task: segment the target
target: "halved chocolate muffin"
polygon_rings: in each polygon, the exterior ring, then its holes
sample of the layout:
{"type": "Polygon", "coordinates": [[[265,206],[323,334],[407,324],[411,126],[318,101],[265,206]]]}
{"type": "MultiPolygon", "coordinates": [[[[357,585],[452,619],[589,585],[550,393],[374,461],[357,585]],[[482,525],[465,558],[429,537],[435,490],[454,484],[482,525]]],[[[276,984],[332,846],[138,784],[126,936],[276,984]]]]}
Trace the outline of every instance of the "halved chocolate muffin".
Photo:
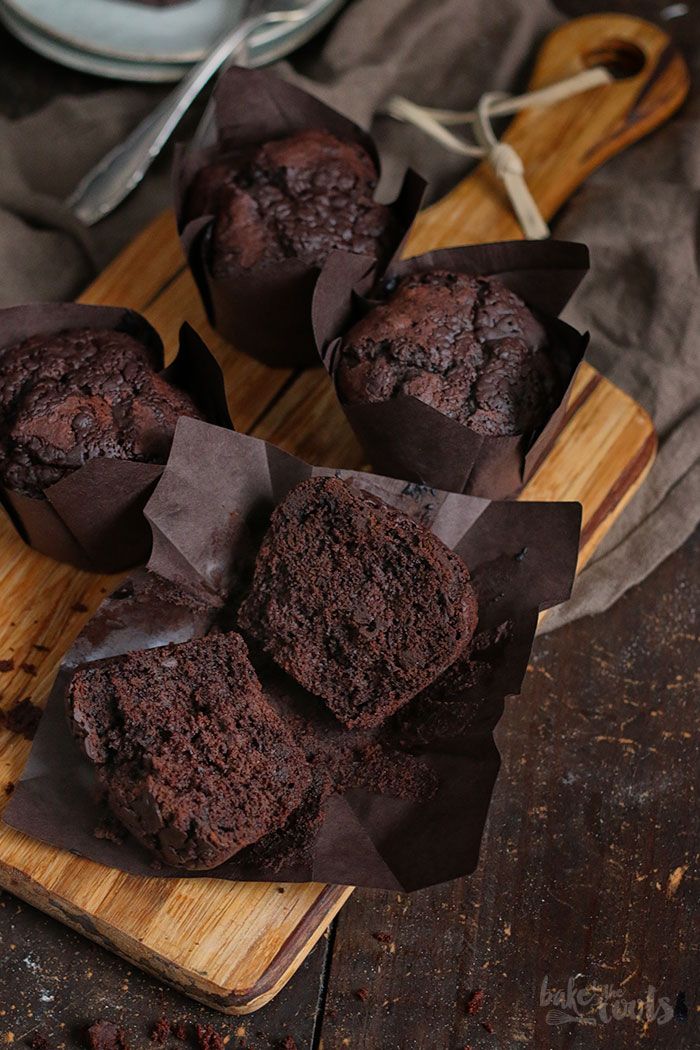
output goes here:
{"type": "Polygon", "coordinates": [[[354,486],[335,477],[315,477],[297,485],[275,509],[258,555],[251,591],[239,611],[239,622],[286,672],[312,693],[322,698],[339,720],[349,727],[371,727],[379,724],[438,676],[468,644],[477,623],[477,605],[466,565],[431,532],[354,486]]]}
{"type": "Polygon", "coordinates": [[[128,830],[167,864],[192,869],[207,869],[219,865],[243,848],[282,826],[304,796],[312,780],[304,755],[264,696],[241,636],[233,632],[154,649],[135,651],[78,669],[69,686],[68,707],[72,730],[96,768],[112,812],[128,830]]]}

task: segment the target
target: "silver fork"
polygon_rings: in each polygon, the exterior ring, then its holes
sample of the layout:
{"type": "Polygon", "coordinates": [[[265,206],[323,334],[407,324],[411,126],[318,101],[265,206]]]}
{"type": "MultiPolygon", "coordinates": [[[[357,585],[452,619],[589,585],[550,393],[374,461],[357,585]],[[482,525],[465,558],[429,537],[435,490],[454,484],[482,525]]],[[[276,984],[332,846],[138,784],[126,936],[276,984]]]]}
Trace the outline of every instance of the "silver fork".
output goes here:
{"type": "Polygon", "coordinates": [[[178,85],[129,135],[125,140],[108,153],[81,181],[65,203],[85,225],[93,225],[116,208],[140,182],[192,103],[204,87],[227,60],[238,55],[254,32],[263,26],[306,21],[327,5],[327,0],[247,0],[244,7],[244,16],[237,26],[223,37],[201,63],[194,66],[178,85]]]}

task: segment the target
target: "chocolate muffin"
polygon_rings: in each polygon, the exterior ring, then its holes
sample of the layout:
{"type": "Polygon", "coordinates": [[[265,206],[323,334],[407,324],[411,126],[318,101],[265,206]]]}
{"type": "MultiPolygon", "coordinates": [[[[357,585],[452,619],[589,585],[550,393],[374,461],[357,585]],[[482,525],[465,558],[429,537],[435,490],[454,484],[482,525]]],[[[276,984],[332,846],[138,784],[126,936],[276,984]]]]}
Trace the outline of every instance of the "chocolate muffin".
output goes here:
{"type": "Polygon", "coordinates": [[[350,329],[343,340],[336,378],[338,394],[345,403],[386,401],[401,395],[411,395],[482,435],[520,435],[534,430],[546,420],[564,391],[556,367],[547,350],[545,329],[521,299],[496,279],[439,271],[409,275],[400,279],[387,298],[350,329]]]}
{"type": "Polygon", "coordinates": [[[126,333],[112,329],[71,329],[51,335],[38,335],[0,351],[0,480],[6,488],[40,499],[45,489],[97,456],[153,463],[165,463],[178,417],[185,415],[202,418],[192,400],[156,372],[157,364],[152,350],[126,333]]]}
{"type": "Polygon", "coordinates": [[[298,484],[276,508],[258,554],[251,590],[239,612],[239,625],[252,635],[280,666],[310,692],[323,699],[336,717],[348,727],[371,727],[379,724],[438,676],[468,644],[477,623],[477,605],[466,565],[431,532],[350,484],[333,477],[315,477],[298,484]]]}
{"type": "Polygon", "coordinates": [[[167,864],[192,869],[212,869],[264,835],[281,827],[303,798],[311,779],[306,761],[285,726],[264,697],[241,636],[232,632],[149,650],[132,652],[83,668],[75,673],[69,688],[68,707],[73,731],[96,768],[112,812],[134,836],[167,864]]]}
{"type": "Polygon", "coordinates": [[[333,250],[345,250],[383,259],[390,247],[394,222],[389,208],[374,201],[373,196],[378,177],[375,161],[357,142],[345,141],[322,129],[311,129],[252,148],[221,155],[197,174],[189,193],[187,209],[190,218],[208,214],[215,215],[211,243],[211,265],[214,276],[223,278],[239,267],[247,269],[293,258],[320,268],[333,250]]]}

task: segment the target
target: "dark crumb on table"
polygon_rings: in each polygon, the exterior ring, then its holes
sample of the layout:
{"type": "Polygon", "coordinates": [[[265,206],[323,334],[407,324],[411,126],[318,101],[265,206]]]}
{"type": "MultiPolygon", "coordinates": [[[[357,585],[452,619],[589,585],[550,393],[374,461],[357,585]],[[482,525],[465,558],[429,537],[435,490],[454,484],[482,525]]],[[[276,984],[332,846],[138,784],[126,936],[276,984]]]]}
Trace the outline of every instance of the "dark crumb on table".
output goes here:
{"type": "Polygon", "coordinates": [[[483,1004],[484,998],[484,993],[483,989],[477,988],[471,992],[468,998],[466,1008],[467,1014],[474,1015],[479,1012],[483,1004]]]}
{"type": "Polygon", "coordinates": [[[519,552],[515,554],[514,559],[517,561],[522,561],[525,557],[529,549],[525,546],[519,552]]]}
{"type": "Polygon", "coordinates": [[[9,797],[14,792],[15,786],[14,782],[7,782],[4,789],[6,795],[9,797]]]}
{"type": "Polygon", "coordinates": [[[392,942],[392,935],[389,933],[380,931],[372,933],[372,937],[380,943],[384,944],[388,944],[392,942]]]}
{"type": "Polygon", "coordinates": [[[35,1032],[27,1038],[26,1043],[32,1050],[49,1050],[50,1043],[45,1036],[37,1032],[35,1032]]]}
{"type": "Polygon", "coordinates": [[[484,1030],[489,1034],[493,1034],[494,1030],[492,1025],[487,1020],[481,1023],[484,1030]]]}
{"type": "Polygon", "coordinates": [[[298,1050],[298,1046],[295,1040],[291,1035],[287,1035],[279,1044],[279,1050],[298,1050]]]}
{"type": "Polygon", "coordinates": [[[0,673],[9,672],[14,670],[14,659],[10,658],[8,659],[0,659],[0,673]]]}
{"type": "Polygon", "coordinates": [[[197,1024],[196,1029],[196,1033],[197,1043],[199,1050],[224,1050],[225,1043],[223,1037],[215,1029],[208,1025],[204,1026],[197,1024]]]}
{"type": "Polygon", "coordinates": [[[152,1028],[149,1037],[152,1042],[159,1044],[164,1044],[167,1040],[171,1031],[171,1023],[165,1016],[161,1016],[152,1028]]]}
{"type": "Polygon", "coordinates": [[[0,712],[0,722],[11,732],[21,735],[30,740],[34,738],[42,713],[42,709],[33,704],[28,697],[16,702],[7,712],[0,712]]]}
{"type": "Polygon", "coordinates": [[[686,1023],[688,1019],[688,1006],[686,1000],[686,993],[681,990],[677,994],[674,1006],[673,1016],[675,1021],[682,1023],[686,1023]]]}
{"type": "Polygon", "coordinates": [[[103,1020],[97,1020],[86,1030],[86,1041],[91,1050],[129,1050],[129,1046],[124,1029],[111,1022],[103,1020]]]}
{"type": "Polygon", "coordinates": [[[72,612],[79,613],[84,613],[88,611],[88,606],[81,602],[76,602],[70,607],[72,612]]]}
{"type": "Polygon", "coordinates": [[[48,646],[38,643],[34,643],[33,646],[34,649],[40,652],[48,652],[50,651],[48,646]]]}
{"type": "Polygon", "coordinates": [[[355,997],[361,1002],[366,1002],[369,997],[369,989],[365,987],[361,987],[356,989],[354,993],[355,997]]]}
{"type": "Polygon", "coordinates": [[[186,1023],[182,1021],[177,1021],[172,1028],[172,1035],[177,1039],[181,1041],[186,1041],[188,1038],[188,1031],[186,1023]]]}
{"type": "Polygon", "coordinates": [[[26,661],[21,664],[21,670],[30,675],[34,676],[38,673],[35,665],[26,661]]]}

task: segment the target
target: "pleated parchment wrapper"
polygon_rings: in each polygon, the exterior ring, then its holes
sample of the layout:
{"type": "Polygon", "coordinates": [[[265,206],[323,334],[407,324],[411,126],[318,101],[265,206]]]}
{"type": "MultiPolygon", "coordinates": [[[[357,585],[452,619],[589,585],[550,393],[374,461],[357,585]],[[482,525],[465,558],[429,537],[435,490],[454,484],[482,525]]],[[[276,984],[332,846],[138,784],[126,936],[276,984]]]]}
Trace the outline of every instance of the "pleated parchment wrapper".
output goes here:
{"type": "MultiPolygon", "coordinates": [[[[33,548],[59,561],[94,572],[116,572],[147,561],[152,536],[142,511],[163,469],[163,465],[96,457],[45,490],[45,499],[35,498],[0,485],[0,500],[22,538],[33,548]]],[[[37,303],[0,310],[0,362],[3,350],[37,334],[54,334],[69,328],[102,328],[126,332],[150,349],[155,370],[163,370],[163,346],[158,334],[142,316],[128,309],[67,303],[37,303]]],[[[161,373],[172,385],[186,392],[209,423],[231,428],[222,373],[210,351],[189,325],[182,325],[176,359],[161,373]]]]}
{"type": "MultiPolygon", "coordinates": [[[[561,379],[561,397],[553,412],[537,431],[516,436],[484,436],[412,396],[403,395],[383,402],[342,403],[342,407],[373,468],[383,474],[447,490],[502,500],[518,493],[550,449],[563,424],[570,391],[589,339],[557,318],[589,269],[588,249],[580,243],[549,241],[518,241],[442,249],[401,261],[394,260],[380,277],[379,288],[403,276],[441,269],[476,276],[494,276],[519,296],[534,310],[546,331],[553,361],[558,365],[561,379]]],[[[330,376],[334,379],[343,335],[381,299],[376,290],[377,273],[371,259],[335,252],[327,261],[317,283],[313,303],[313,320],[317,349],[330,376]]]]}
{"type": "MultiPolygon", "coordinates": [[[[214,277],[208,264],[213,216],[206,215],[186,220],[187,193],[195,174],[221,151],[233,150],[289,136],[301,130],[324,129],[339,139],[361,144],[379,167],[379,159],[373,138],[354,123],[294,85],[264,71],[232,67],[223,74],[214,92],[215,120],[196,144],[180,145],[176,151],[173,174],[175,212],[183,248],[212,326],[238,349],[268,365],[279,367],[302,367],[318,364],[311,322],[311,302],[319,268],[296,258],[252,267],[239,267],[227,277],[214,277]]],[[[396,224],[394,240],[388,247],[385,262],[399,249],[419,208],[426,182],[412,170],[407,171],[396,200],[390,205],[396,224]]]]}
{"type": "MultiPolygon", "coordinates": [[[[252,846],[215,870],[192,875],[251,881],[311,881],[413,890],[473,871],[500,757],[492,737],[507,695],[518,694],[527,664],[539,610],[567,600],[574,575],[580,526],[579,503],[504,503],[433,491],[370,474],[314,468],[260,440],[185,418],[178,423],[170,460],[145,512],[153,528],[154,546],[148,572],[140,570],[105,601],[64,658],[23,775],[4,814],[4,821],[29,835],[114,868],[141,875],[183,876],[182,871],[154,867],[148,854],[130,837],[120,844],[93,836],[103,813],[94,794],[92,766],[82,757],[67,725],[64,704],[66,686],[77,665],[132,650],[200,636],[216,625],[236,624],[230,594],[242,592],[270,512],[294,485],[311,475],[337,473],[429,527],[470,566],[480,599],[480,616],[472,671],[454,675],[450,686],[433,697],[416,699],[375,733],[394,763],[416,763],[438,781],[434,796],[418,801],[377,794],[359,787],[331,796],[310,853],[275,871],[251,859],[252,846]]],[[[319,736],[335,733],[334,741],[347,744],[353,733],[340,727],[321,702],[303,690],[251,647],[251,655],[265,690],[284,717],[302,716],[319,736]]]]}

